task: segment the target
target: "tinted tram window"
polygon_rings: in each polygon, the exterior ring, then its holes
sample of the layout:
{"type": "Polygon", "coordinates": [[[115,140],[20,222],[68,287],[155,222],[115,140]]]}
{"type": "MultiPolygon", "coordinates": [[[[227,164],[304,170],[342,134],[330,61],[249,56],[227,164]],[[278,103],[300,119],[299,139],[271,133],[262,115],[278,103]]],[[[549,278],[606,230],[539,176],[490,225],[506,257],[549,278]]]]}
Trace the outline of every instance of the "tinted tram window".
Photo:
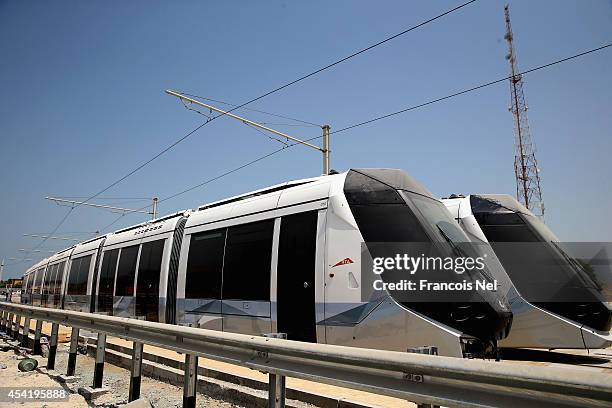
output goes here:
{"type": "Polygon", "coordinates": [[[79,270],[79,278],[77,282],[77,289],[79,294],[85,295],[87,291],[87,285],[89,274],[90,264],[92,256],[86,256],[81,258],[79,270]]]}
{"type": "Polygon", "coordinates": [[[36,274],[34,280],[33,289],[32,293],[36,294],[40,294],[41,292],[41,288],[42,280],[44,272],[44,269],[40,269],[36,271],[36,274]]]}
{"type": "Polygon", "coordinates": [[[420,223],[407,205],[403,204],[387,204],[371,205],[349,204],[352,212],[356,220],[365,242],[428,242],[429,239],[420,223]]]}
{"type": "Polygon", "coordinates": [[[32,275],[26,275],[24,279],[23,290],[25,293],[29,293],[30,291],[30,276],[32,275]]]}
{"type": "Polygon", "coordinates": [[[53,273],[49,280],[50,281],[48,291],[47,293],[51,294],[55,294],[56,290],[58,275],[60,275],[60,267],[64,265],[61,264],[55,264],[54,267],[53,273]]]}
{"type": "Polygon", "coordinates": [[[116,249],[104,252],[100,273],[98,293],[98,311],[105,312],[112,312],[113,304],[113,295],[117,262],[119,253],[119,249],[116,249]]]}
{"type": "Polygon", "coordinates": [[[430,240],[418,219],[398,192],[391,187],[375,179],[357,172],[351,171],[347,176],[344,189],[349,206],[354,216],[365,242],[429,242],[430,240]]]}
{"type": "Polygon", "coordinates": [[[228,228],[224,262],[222,295],[223,299],[262,300],[268,301],[270,297],[270,273],[274,219],[260,222],[235,226],[228,228]]]}
{"type": "Polygon", "coordinates": [[[76,288],[76,283],[78,279],[78,275],[80,263],[80,259],[77,258],[72,260],[68,278],[66,293],[68,294],[72,294],[75,292],[76,288]]]}
{"type": "Polygon", "coordinates": [[[57,269],[57,265],[52,265],[47,268],[47,273],[46,273],[44,278],[43,293],[46,294],[53,293],[53,288],[52,286],[54,282],[55,274],[57,269]]]}
{"type": "Polygon", "coordinates": [[[128,247],[122,248],[119,257],[119,261],[116,282],[116,289],[115,296],[133,296],[134,288],[135,271],[138,253],[139,245],[136,245],[128,247]]]}
{"type": "Polygon", "coordinates": [[[187,264],[185,294],[185,298],[198,298],[221,299],[222,272],[223,266],[223,258],[226,234],[226,229],[221,230],[209,231],[191,235],[187,264]]]}
{"type": "Polygon", "coordinates": [[[27,289],[27,293],[29,294],[33,293],[32,292],[34,277],[34,273],[30,273],[28,276],[27,289]]]}
{"type": "Polygon", "coordinates": [[[65,265],[65,261],[62,261],[58,266],[57,272],[55,276],[54,289],[54,294],[59,294],[61,293],[61,289],[65,265]]]}
{"type": "Polygon", "coordinates": [[[139,266],[138,271],[136,297],[136,316],[146,316],[146,320],[153,321],[158,321],[159,295],[159,284],[162,259],[165,239],[153,241],[142,244],[139,266]]]}
{"type": "Polygon", "coordinates": [[[68,282],[67,294],[72,295],[86,295],[87,291],[87,284],[91,259],[91,255],[73,259],[70,270],[68,282]]]}
{"type": "Polygon", "coordinates": [[[539,242],[538,238],[518,214],[514,213],[488,214],[483,213],[474,215],[480,225],[489,242],[539,242]]]}

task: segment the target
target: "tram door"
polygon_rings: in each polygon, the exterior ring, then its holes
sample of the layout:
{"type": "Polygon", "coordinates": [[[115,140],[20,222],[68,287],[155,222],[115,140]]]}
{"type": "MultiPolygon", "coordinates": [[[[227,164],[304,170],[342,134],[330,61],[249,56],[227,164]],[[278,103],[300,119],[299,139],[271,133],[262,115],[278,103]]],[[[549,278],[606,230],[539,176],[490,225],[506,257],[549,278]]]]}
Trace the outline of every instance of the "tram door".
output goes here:
{"type": "Polygon", "coordinates": [[[137,277],[136,298],[136,309],[135,313],[137,318],[143,318],[149,321],[159,322],[159,284],[161,268],[165,239],[159,240],[148,242],[142,244],[137,277]]]}
{"type": "MultiPolygon", "coordinates": [[[[102,264],[98,281],[99,282],[97,307],[96,311],[100,313],[107,313],[111,315],[113,314],[113,292],[115,284],[115,276],[119,251],[119,249],[114,249],[109,251],[105,251],[103,254],[102,264]]],[[[91,291],[94,292],[95,288],[91,291]]]]}
{"type": "Polygon", "coordinates": [[[287,338],[291,340],[311,342],[316,342],[315,299],[315,264],[318,211],[311,211],[282,217],[281,221],[277,270],[277,329],[279,333],[287,333],[287,338]]]}

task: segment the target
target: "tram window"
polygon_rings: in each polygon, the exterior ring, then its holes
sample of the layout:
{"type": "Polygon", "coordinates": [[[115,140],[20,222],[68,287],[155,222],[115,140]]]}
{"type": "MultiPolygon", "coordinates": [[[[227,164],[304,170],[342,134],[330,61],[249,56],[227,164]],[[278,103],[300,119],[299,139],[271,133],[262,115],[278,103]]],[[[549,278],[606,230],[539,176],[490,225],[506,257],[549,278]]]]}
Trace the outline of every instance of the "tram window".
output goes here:
{"type": "Polygon", "coordinates": [[[25,275],[24,279],[23,290],[24,293],[28,293],[29,289],[29,285],[30,275],[25,275]]]}
{"type": "Polygon", "coordinates": [[[192,235],[190,239],[186,276],[185,298],[198,298],[221,299],[221,294],[223,259],[226,234],[226,229],[220,230],[208,231],[192,235]]]}
{"type": "Polygon", "coordinates": [[[77,258],[72,260],[67,284],[67,289],[66,293],[69,294],[74,294],[76,290],[76,285],[78,278],[79,267],[80,263],[80,260],[81,259],[77,258]]]}
{"type": "Polygon", "coordinates": [[[55,274],[54,290],[53,294],[60,294],[61,292],[61,288],[63,276],[64,269],[65,265],[65,261],[62,261],[58,266],[56,276],[55,274]]]}
{"type": "Polygon", "coordinates": [[[40,269],[36,271],[36,272],[34,280],[33,289],[32,293],[36,294],[40,294],[42,280],[44,272],[44,269],[40,269]]]}
{"type": "Polygon", "coordinates": [[[53,287],[55,275],[57,268],[57,264],[49,266],[46,274],[44,278],[44,283],[43,292],[44,294],[48,294],[53,293],[53,287]]]}
{"type": "Polygon", "coordinates": [[[99,289],[98,291],[99,295],[108,295],[112,296],[114,287],[115,273],[116,271],[117,261],[119,253],[119,249],[115,249],[113,250],[104,252],[100,274],[99,283],[99,289]]]}
{"type": "Polygon", "coordinates": [[[87,291],[87,283],[89,275],[89,270],[91,259],[91,255],[73,259],[70,270],[68,283],[67,294],[72,295],[85,295],[87,291]]]}
{"type": "Polygon", "coordinates": [[[32,293],[33,279],[33,273],[31,273],[27,276],[26,287],[26,293],[30,294],[32,293]]]}
{"type": "Polygon", "coordinates": [[[116,283],[116,291],[115,296],[133,296],[134,292],[134,285],[135,271],[138,253],[139,245],[136,245],[128,247],[122,248],[119,258],[116,283]]]}
{"type": "Polygon", "coordinates": [[[87,291],[87,283],[89,275],[90,264],[91,260],[91,255],[87,256],[81,258],[79,270],[79,278],[77,282],[77,286],[78,294],[85,295],[87,291]]]}
{"type": "Polygon", "coordinates": [[[512,213],[504,213],[500,214],[476,214],[475,216],[481,227],[489,242],[539,242],[538,238],[518,214],[512,213]]]}
{"type": "Polygon", "coordinates": [[[51,294],[55,294],[56,277],[58,273],[59,268],[59,264],[55,264],[53,267],[52,272],[50,275],[48,280],[49,282],[46,293],[51,294]]]}
{"type": "Polygon", "coordinates": [[[426,242],[430,241],[419,220],[406,203],[400,194],[393,188],[371,177],[352,171],[347,175],[345,183],[345,192],[346,198],[365,242],[426,242]]]}
{"type": "Polygon", "coordinates": [[[269,301],[270,296],[270,273],[274,219],[265,221],[235,226],[228,228],[223,271],[223,278],[222,299],[259,300],[269,301]]]}
{"type": "Polygon", "coordinates": [[[403,204],[379,204],[371,205],[349,204],[361,232],[366,242],[428,242],[429,239],[416,217],[407,205],[403,204]]]}

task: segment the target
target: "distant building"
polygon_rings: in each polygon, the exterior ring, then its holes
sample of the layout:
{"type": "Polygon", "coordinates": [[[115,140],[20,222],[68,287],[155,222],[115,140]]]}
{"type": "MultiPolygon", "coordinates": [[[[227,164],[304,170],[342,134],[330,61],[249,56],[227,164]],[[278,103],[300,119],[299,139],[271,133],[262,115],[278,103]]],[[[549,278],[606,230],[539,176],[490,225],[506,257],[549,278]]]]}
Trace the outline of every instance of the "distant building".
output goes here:
{"type": "Polygon", "coordinates": [[[6,288],[21,288],[23,283],[23,280],[20,278],[11,278],[10,280],[9,278],[6,284],[6,288]]]}

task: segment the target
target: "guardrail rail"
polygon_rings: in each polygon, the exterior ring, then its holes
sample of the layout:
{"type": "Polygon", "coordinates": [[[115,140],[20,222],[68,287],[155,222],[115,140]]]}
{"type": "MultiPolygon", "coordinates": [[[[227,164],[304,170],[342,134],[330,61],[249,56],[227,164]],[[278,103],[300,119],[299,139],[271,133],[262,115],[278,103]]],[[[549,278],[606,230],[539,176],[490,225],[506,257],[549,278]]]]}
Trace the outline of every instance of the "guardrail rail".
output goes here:
{"type": "MultiPolygon", "coordinates": [[[[198,357],[204,357],[269,373],[269,407],[285,407],[285,378],[290,377],[375,393],[403,399],[420,404],[468,407],[507,407],[526,406],[549,407],[608,407],[612,405],[612,376],[601,371],[559,366],[540,366],[458,358],[292,341],[280,338],[238,334],[110,316],[0,302],[0,329],[15,336],[22,318],[36,320],[34,353],[40,352],[42,321],[52,322],[47,369],[54,368],[59,324],[72,328],[67,375],[75,375],[79,328],[98,333],[93,389],[102,387],[106,335],[133,341],[129,401],[139,399],[143,344],[150,344],[185,354],[183,407],[195,407],[198,357]]],[[[27,336],[28,330],[25,324],[23,334],[27,336]]]]}

